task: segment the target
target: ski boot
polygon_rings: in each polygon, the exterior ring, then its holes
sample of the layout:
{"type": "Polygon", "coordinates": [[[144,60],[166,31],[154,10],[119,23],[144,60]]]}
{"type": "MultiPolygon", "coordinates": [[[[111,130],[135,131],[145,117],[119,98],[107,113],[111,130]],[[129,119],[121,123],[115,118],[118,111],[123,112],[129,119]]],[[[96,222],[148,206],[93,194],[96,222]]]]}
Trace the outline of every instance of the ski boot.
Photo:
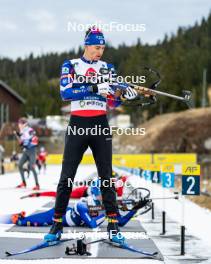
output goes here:
{"type": "Polygon", "coordinates": [[[32,190],[35,191],[36,190],[40,190],[40,187],[38,183],[32,190]]]}
{"type": "Polygon", "coordinates": [[[22,183],[16,186],[16,188],[26,188],[26,182],[22,182],[22,183]]]}
{"type": "Polygon", "coordinates": [[[60,240],[61,236],[61,235],[63,232],[62,218],[54,220],[53,224],[49,232],[49,233],[44,236],[44,240],[50,242],[60,240]]]}
{"type": "Polygon", "coordinates": [[[14,214],[11,216],[11,220],[13,224],[18,224],[18,221],[24,218],[26,214],[26,212],[24,211],[21,212],[16,214],[14,214]]]}
{"type": "Polygon", "coordinates": [[[112,242],[120,244],[124,244],[125,243],[125,239],[123,235],[121,233],[118,225],[118,221],[116,217],[108,217],[108,222],[107,231],[109,236],[109,240],[112,242]]]}

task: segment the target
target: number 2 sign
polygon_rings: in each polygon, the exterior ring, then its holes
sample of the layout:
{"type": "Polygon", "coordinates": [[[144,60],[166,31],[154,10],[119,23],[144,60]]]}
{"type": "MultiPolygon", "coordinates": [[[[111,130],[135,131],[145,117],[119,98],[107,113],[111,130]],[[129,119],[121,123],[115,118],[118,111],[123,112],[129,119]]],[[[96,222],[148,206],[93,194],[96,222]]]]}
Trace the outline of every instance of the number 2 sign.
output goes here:
{"type": "Polygon", "coordinates": [[[182,168],[182,195],[200,195],[200,165],[183,165],[182,168]]]}

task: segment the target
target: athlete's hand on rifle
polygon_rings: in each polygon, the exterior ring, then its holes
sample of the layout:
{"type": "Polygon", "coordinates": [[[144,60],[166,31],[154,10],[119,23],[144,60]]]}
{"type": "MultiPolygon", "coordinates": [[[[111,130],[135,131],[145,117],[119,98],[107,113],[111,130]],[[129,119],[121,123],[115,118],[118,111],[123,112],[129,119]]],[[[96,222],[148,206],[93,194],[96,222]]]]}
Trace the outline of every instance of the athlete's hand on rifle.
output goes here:
{"type": "Polygon", "coordinates": [[[136,86],[132,87],[127,87],[122,93],[122,99],[125,100],[125,99],[130,100],[135,100],[133,99],[137,98],[138,94],[141,94],[146,97],[154,96],[156,94],[153,91],[148,88],[139,86],[136,86]]]}
{"type": "Polygon", "coordinates": [[[138,92],[146,97],[155,96],[155,93],[151,90],[148,88],[140,86],[137,86],[133,88],[136,89],[138,92]]]}
{"type": "Polygon", "coordinates": [[[124,101],[124,99],[131,100],[132,100],[136,98],[138,94],[136,90],[130,87],[127,87],[125,91],[123,92],[122,97],[124,101]]]}
{"type": "Polygon", "coordinates": [[[145,198],[143,199],[142,199],[136,203],[134,207],[133,206],[133,210],[138,210],[142,208],[151,203],[151,200],[147,198],[148,199],[145,198]]]}

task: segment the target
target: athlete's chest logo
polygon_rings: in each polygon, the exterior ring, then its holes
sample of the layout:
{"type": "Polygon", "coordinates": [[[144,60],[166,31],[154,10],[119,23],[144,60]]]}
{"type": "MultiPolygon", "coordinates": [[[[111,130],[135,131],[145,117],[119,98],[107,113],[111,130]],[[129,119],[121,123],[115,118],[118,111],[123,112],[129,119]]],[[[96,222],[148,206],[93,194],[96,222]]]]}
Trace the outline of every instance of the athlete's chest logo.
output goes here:
{"type": "Polygon", "coordinates": [[[96,70],[92,68],[88,68],[85,74],[85,76],[91,76],[89,77],[96,76],[97,74],[96,70]]]}

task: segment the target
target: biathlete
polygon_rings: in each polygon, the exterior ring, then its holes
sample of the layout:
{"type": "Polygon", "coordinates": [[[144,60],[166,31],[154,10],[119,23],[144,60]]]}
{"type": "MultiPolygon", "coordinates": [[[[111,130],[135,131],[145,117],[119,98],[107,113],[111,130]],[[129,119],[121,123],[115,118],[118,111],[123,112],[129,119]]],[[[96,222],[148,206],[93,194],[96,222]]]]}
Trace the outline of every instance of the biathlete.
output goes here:
{"type": "Polygon", "coordinates": [[[105,47],[105,40],[102,32],[94,28],[90,28],[86,33],[84,43],[85,47],[83,55],[81,58],[64,61],[61,69],[60,86],[60,90],[61,96],[64,101],[71,101],[71,116],[65,139],[65,146],[63,158],[61,174],[57,189],[53,224],[49,232],[44,238],[47,241],[57,240],[62,231],[63,225],[63,216],[65,215],[69,200],[69,197],[72,190],[72,183],[74,180],[78,166],[82,159],[84,153],[89,146],[92,151],[93,155],[102,184],[101,185],[102,201],[105,208],[105,214],[108,220],[107,231],[113,235],[109,237],[112,241],[121,243],[117,234],[120,232],[118,222],[118,209],[114,184],[106,187],[105,182],[110,180],[112,173],[112,137],[107,118],[107,107],[113,108],[120,105],[122,96],[128,100],[134,100],[137,96],[137,92],[126,84],[121,84],[114,82],[111,84],[105,81],[97,84],[92,84],[88,81],[82,82],[78,80],[77,76],[90,77],[102,75],[104,72],[116,73],[113,65],[101,60],[105,47]],[[90,131],[96,127],[100,129],[100,133],[93,135],[90,131]],[[82,130],[87,133],[78,133],[82,130]]]}
{"type": "Polygon", "coordinates": [[[35,186],[32,190],[38,190],[40,189],[40,185],[39,185],[37,173],[35,169],[36,161],[36,148],[38,144],[38,138],[37,138],[35,130],[29,126],[28,122],[26,118],[20,118],[18,121],[19,132],[15,131],[14,132],[14,133],[17,138],[20,145],[23,149],[23,152],[18,164],[18,166],[22,181],[16,188],[25,188],[26,186],[26,182],[24,174],[25,171],[24,166],[25,163],[28,162],[28,167],[29,171],[32,171],[35,181],[35,186]]]}
{"type": "MultiPolygon", "coordinates": [[[[67,207],[65,215],[62,216],[61,222],[63,226],[79,226],[84,227],[95,228],[101,225],[105,220],[106,215],[101,209],[97,212],[98,209],[94,212],[94,217],[92,210],[91,212],[89,206],[97,206],[96,208],[101,208],[100,205],[102,205],[102,198],[100,188],[96,186],[92,188],[92,195],[87,198],[83,198],[79,201],[72,207],[67,207]]],[[[17,225],[24,226],[47,226],[53,224],[54,209],[47,210],[49,211],[30,215],[26,217],[24,212],[17,214],[12,215],[12,222],[17,225]]],[[[117,213],[118,226],[122,226],[126,225],[135,214],[140,209],[147,205],[151,200],[141,199],[130,211],[123,215],[120,214],[119,209],[117,213]]],[[[61,233],[57,233],[57,239],[60,239],[62,231],[61,233]]]]}

